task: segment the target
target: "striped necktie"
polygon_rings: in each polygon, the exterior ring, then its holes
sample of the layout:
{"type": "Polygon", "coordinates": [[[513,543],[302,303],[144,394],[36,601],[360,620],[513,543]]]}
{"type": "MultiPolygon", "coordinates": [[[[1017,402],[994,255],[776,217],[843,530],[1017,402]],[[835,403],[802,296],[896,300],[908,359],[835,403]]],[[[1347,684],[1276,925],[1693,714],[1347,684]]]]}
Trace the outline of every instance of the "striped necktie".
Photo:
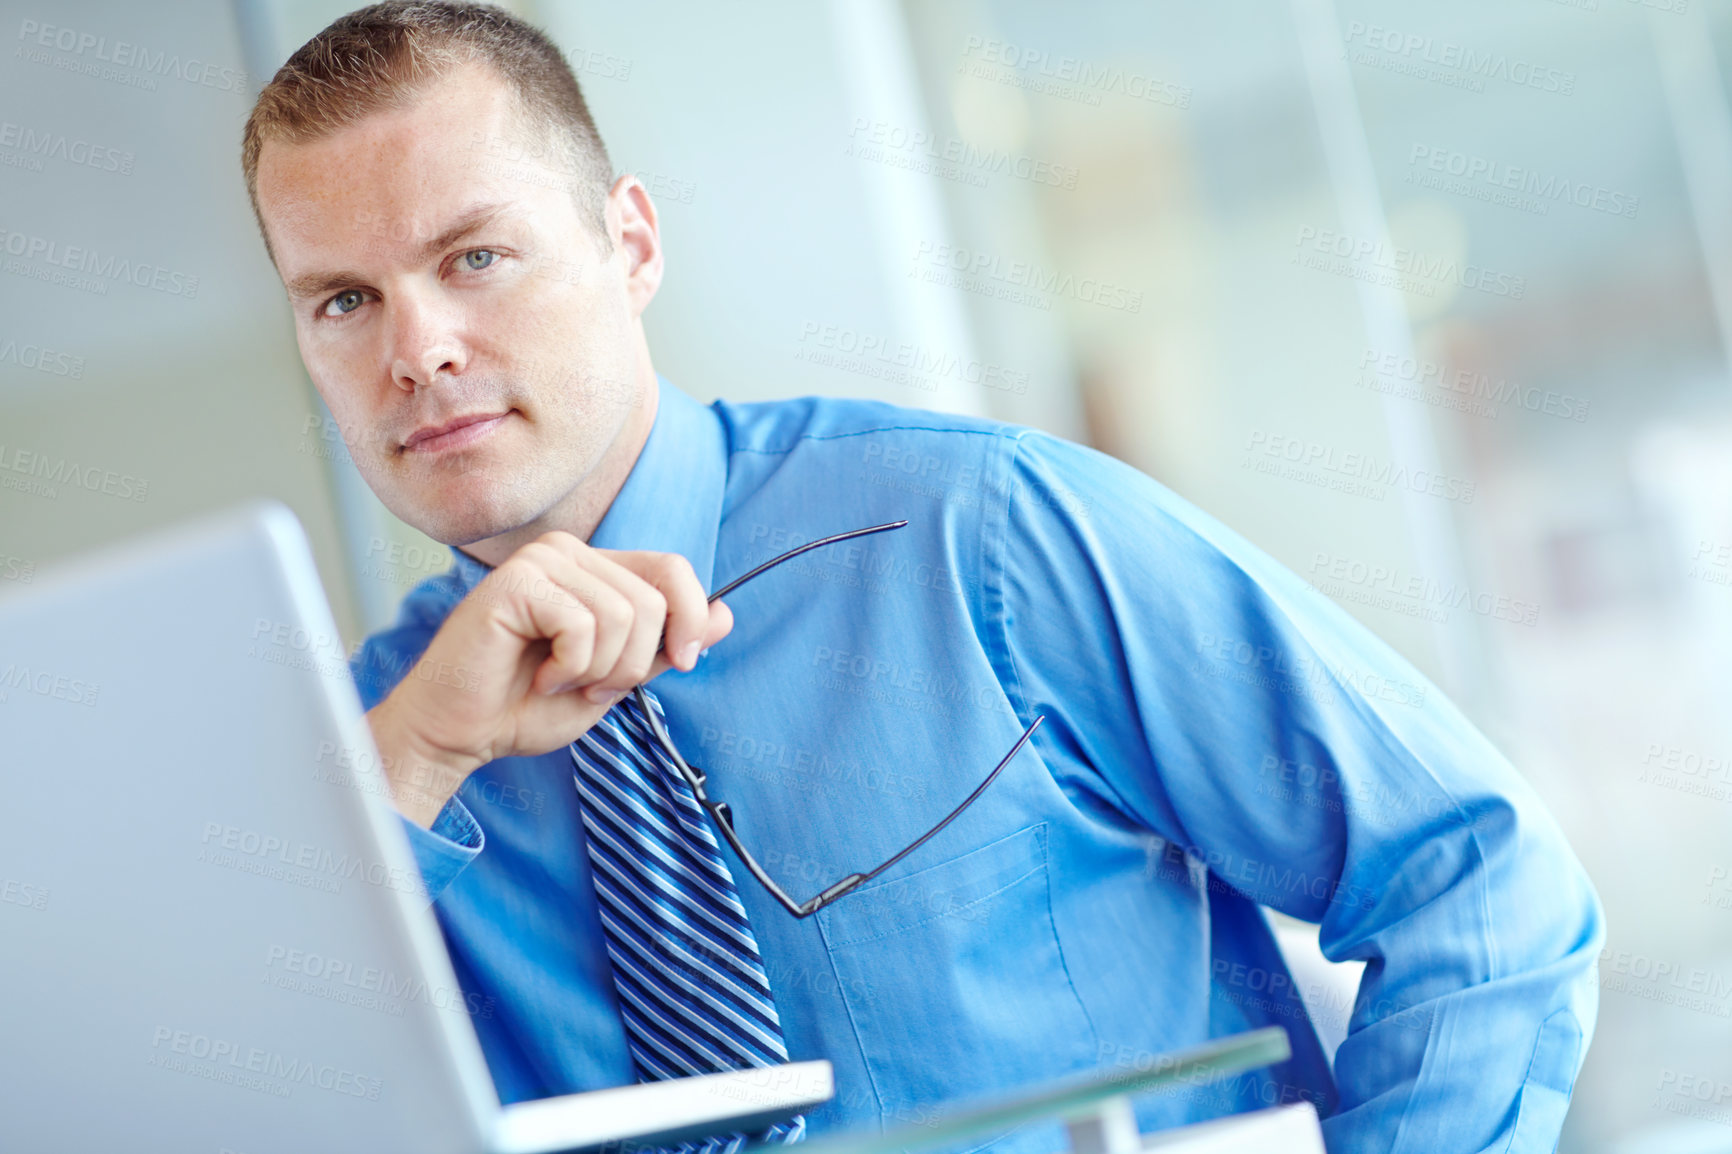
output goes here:
{"type": "MultiPolygon", "coordinates": [[[[590,862],[625,1030],[640,1082],[786,1063],[788,1058],[762,959],[732,878],[706,814],[653,735],[635,697],[628,694],[571,747],[590,862]]],[[[682,1154],[736,1154],[745,1142],[797,1142],[805,1133],[803,1115],[756,1134],[728,1134],[670,1148],[682,1154]]],[[[645,695],[666,727],[660,704],[646,689],[645,695]]]]}

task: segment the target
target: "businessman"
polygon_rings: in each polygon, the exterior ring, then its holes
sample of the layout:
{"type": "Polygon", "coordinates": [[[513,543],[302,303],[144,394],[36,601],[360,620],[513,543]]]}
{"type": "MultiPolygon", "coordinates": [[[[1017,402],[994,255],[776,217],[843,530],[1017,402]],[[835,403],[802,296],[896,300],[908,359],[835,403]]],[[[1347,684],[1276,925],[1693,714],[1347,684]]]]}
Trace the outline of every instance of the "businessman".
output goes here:
{"type": "MultiPolygon", "coordinates": [[[[287,289],[302,358],[364,477],[390,510],[453,549],[454,566],[410,593],[394,626],[368,639],[353,669],[462,985],[497,1008],[475,1024],[501,1095],[513,1101],[720,1068],[824,1057],[837,1069],[837,1101],[769,1136],[929,1119],[946,1104],[1109,1067],[1263,1024],[1287,1027],[1295,1056],[1272,1070],[1141,1104],[1144,1128],[1288,1101],[1316,1103],[1331,1151],[1551,1151],[1595,1021],[1602,913],[1557,826],[1503,757],[1411,665],[1234,533],[1127,465],[1029,428],[859,401],[698,404],[655,372],[642,321],[664,274],[656,209],[641,183],[613,171],[569,67],[540,33],[493,7],[409,2],[346,15],[298,50],[261,94],[246,126],[242,165],[266,246],[287,289]],[[1331,1064],[1321,1051],[1259,905],[1318,924],[1325,954],[1367,963],[1348,1035],[1331,1064]],[[710,603],[707,594],[802,542],[906,521],[803,553],[710,603]],[[1029,739],[958,816],[870,881],[836,885],[896,857],[970,797],[1025,733],[1029,739]]],[[[995,1138],[993,1151],[1044,1154],[1049,1136],[1024,1130],[995,1138]]]]}

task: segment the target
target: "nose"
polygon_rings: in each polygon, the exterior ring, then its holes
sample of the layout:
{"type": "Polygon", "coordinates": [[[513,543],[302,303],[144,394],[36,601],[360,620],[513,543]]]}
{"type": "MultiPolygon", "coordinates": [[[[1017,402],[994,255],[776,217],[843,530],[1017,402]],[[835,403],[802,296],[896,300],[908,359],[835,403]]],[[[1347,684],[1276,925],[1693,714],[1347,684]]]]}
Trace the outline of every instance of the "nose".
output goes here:
{"type": "Polygon", "coordinates": [[[461,318],[456,308],[433,297],[416,293],[412,289],[397,293],[386,309],[391,331],[391,377],[397,387],[409,393],[432,384],[440,374],[460,375],[466,367],[468,351],[461,335],[461,318]]]}

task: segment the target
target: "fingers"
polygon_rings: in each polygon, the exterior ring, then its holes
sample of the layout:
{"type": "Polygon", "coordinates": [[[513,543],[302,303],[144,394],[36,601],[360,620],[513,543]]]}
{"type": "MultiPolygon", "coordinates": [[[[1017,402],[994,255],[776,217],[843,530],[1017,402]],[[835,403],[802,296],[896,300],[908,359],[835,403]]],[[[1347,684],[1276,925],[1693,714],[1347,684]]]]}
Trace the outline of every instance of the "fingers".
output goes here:
{"type": "Polygon", "coordinates": [[[560,692],[591,681],[613,667],[624,644],[625,626],[633,611],[629,600],[598,577],[587,572],[568,551],[546,537],[518,550],[475,590],[494,611],[494,616],[525,643],[545,642],[551,651],[535,673],[528,691],[541,694],[560,692]]]}
{"type": "Polygon", "coordinates": [[[546,639],[550,652],[534,676],[530,692],[550,694],[581,688],[592,703],[609,703],[668,668],[693,669],[701,651],[728,633],[733,618],[725,606],[710,605],[690,562],[677,554],[596,550],[569,534],[555,531],[522,548],[490,576],[496,598],[512,602],[507,624],[527,640],[546,639]]]}
{"type": "Polygon", "coordinates": [[[600,675],[584,690],[588,700],[598,703],[614,698],[648,679],[660,644],[663,627],[669,612],[668,600],[661,591],[602,551],[591,550],[586,560],[592,573],[606,581],[628,603],[625,616],[606,618],[603,629],[611,641],[617,636],[619,645],[611,665],[598,658],[591,667],[600,675]]]}
{"type": "Polygon", "coordinates": [[[700,651],[711,643],[704,637],[711,624],[710,608],[702,585],[687,559],[677,554],[635,551],[614,553],[612,557],[654,588],[664,599],[666,610],[665,630],[660,648],[671,666],[687,671],[695,667],[700,651]]]}
{"type": "Polygon", "coordinates": [[[708,648],[728,635],[733,628],[734,620],[731,610],[724,602],[716,601],[708,605],[710,614],[702,642],[702,648],[708,648]]]}
{"type": "MultiPolygon", "coordinates": [[[[688,562],[667,554],[597,551],[571,534],[551,533],[517,550],[477,585],[444,621],[421,659],[466,671],[461,683],[408,676],[388,697],[391,707],[378,715],[381,750],[393,736],[404,749],[437,751],[454,765],[472,768],[500,757],[542,753],[566,744],[587,730],[630,689],[673,666],[662,649],[664,629],[687,669],[695,663],[694,650],[716,643],[732,628],[732,615],[725,606],[709,604],[688,562]]],[[[420,821],[425,807],[406,809],[406,794],[393,794],[401,810],[420,821]]]]}
{"type": "MultiPolygon", "coordinates": [[[[708,604],[708,619],[698,647],[700,653],[727,635],[733,627],[733,617],[731,611],[725,603],[719,601],[708,604]]],[[[664,649],[663,653],[658,655],[650,671],[650,680],[674,667],[668,660],[664,649]]]]}

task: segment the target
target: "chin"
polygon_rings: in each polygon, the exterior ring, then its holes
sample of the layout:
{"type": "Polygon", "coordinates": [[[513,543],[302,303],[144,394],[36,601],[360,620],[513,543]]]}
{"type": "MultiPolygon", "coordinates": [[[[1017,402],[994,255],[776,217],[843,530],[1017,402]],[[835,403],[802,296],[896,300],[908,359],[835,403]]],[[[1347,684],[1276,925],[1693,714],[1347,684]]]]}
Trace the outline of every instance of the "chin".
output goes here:
{"type": "Polygon", "coordinates": [[[534,521],[544,513],[549,502],[508,484],[496,481],[473,479],[463,483],[440,487],[437,493],[418,493],[400,504],[387,501],[387,506],[403,520],[442,544],[460,547],[511,532],[534,521]]]}

